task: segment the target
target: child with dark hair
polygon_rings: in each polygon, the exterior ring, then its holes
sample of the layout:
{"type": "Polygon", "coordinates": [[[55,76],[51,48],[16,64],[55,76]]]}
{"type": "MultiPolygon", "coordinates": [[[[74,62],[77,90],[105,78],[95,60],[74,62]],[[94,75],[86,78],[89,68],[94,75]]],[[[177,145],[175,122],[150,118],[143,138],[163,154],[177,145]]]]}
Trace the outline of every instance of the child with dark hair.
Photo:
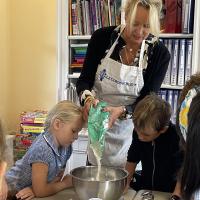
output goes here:
{"type": "Polygon", "coordinates": [[[179,147],[179,137],[176,131],[175,125],[172,124],[170,120],[171,114],[172,112],[169,103],[163,100],[155,94],[147,96],[136,105],[133,115],[134,128],[133,137],[132,143],[128,152],[127,162],[126,167],[129,173],[127,189],[129,185],[136,190],[146,189],[167,192],[173,192],[175,188],[177,180],[177,172],[178,172],[182,162],[182,154],[179,147]],[[135,174],[136,166],[141,160],[142,167],[141,176],[139,176],[134,183],[132,179],[135,174]]]}

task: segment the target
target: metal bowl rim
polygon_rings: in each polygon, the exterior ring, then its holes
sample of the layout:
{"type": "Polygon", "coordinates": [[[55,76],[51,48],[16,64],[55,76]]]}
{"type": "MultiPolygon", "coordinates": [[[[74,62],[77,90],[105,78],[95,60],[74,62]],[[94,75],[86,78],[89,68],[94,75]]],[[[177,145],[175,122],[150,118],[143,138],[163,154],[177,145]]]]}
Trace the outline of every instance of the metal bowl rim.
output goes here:
{"type": "Polygon", "coordinates": [[[114,182],[122,180],[128,177],[129,173],[126,169],[121,168],[117,167],[113,167],[101,166],[103,167],[111,169],[115,169],[113,170],[118,169],[119,171],[119,169],[124,171],[126,174],[123,178],[121,178],[113,180],[99,181],[93,180],[89,180],[75,176],[72,174],[75,170],[83,168],[97,168],[97,166],[82,166],[75,168],[70,171],[70,175],[74,178],[78,180],[92,182],[99,182],[103,183],[110,182],[114,182]]]}

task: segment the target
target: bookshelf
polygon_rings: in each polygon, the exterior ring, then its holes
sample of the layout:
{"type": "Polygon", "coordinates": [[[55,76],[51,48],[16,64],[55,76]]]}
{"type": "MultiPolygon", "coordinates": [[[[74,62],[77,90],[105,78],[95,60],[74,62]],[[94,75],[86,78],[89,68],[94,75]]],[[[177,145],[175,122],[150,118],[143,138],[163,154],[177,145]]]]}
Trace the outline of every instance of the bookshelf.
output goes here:
{"type": "MultiPolygon", "coordinates": [[[[70,30],[69,29],[70,22],[69,17],[70,12],[69,11],[69,0],[57,0],[58,10],[58,100],[64,99],[64,91],[71,82],[75,83],[77,78],[79,77],[80,73],[76,71],[71,73],[70,69],[70,65],[72,61],[72,49],[71,44],[86,44],[92,36],[90,35],[69,35],[70,30]]],[[[192,49],[192,63],[191,74],[196,73],[200,68],[199,64],[200,62],[200,56],[198,55],[200,51],[200,41],[199,37],[200,33],[200,14],[198,11],[200,8],[200,1],[195,1],[194,20],[194,29],[193,34],[171,33],[163,33],[159,36],[164,40],[171,40],[169,39],[178,40],[184,39],[187,40],[192,40],[193,44],[192,49]]],[[[180,85],[162,84],[163,89],[181,90],[184,87],[180,85]]]]}

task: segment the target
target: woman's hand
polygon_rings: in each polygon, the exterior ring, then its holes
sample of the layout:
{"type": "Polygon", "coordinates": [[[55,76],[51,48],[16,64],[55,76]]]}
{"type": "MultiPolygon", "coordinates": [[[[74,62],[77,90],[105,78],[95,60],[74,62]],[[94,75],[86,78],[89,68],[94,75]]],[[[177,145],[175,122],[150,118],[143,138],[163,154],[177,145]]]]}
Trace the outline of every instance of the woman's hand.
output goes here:
{"type": "Polygon", "coordinates": [[[108,127],[111,128],[115,122],[116,120],[117,119],[121,116],[124,111],[124,110],[123,106],[119,106],[121,107],[105,107],[104,110],[105,112],[109,112],[110,114],[108,127]]]}
{"type": "Polygon", "coordinates": [[[88,116],[91,105],[93,105],[95,108],[99,102],[99,100],[97,99],[90,99],[92,100],[88,100],[84,105],[83,110],[83,117],[86,122],[88,121],[88,116]]]}
{"type": "Polygon", "coordinates": [[[35,196],[31,187],[27,187],[19,191],[16,195],[17,199],[29,200],[35,197],[35,196]]]}

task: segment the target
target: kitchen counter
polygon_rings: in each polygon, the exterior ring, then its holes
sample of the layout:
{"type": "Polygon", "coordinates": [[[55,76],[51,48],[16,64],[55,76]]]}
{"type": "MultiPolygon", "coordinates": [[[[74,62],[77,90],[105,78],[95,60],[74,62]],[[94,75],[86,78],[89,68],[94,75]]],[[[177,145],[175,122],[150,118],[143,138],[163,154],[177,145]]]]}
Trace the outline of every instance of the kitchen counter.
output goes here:
{"type": "Polygon", "coordinates": [[[67,189],[57,193],[57,194],[47,197],[41,198],[33,198],[33,200],[79,200],[77,196],[72,188],[68,189],[67,189]]]}
{"type": "MultiPolygon", "coordinates": [[[[52,196],[41,198],[35,198],[32,200],[79,200],[79,199],[76,194],[73,188],[69,188],[71,189],[67,189],[60,192],[52,196]]],[[[119,200],[123,199],[121,200],[133,200],[136,193],[136,191],[132,190],[128,190],[127,194],[122,198],[119,200]]]]}
{"type": "MultiPolygon", "coordinates": [[[[156,191],[152,191],[153,197],[154,195],[154,200],[169,200],[169,199],[171,195],[171,193],[162,192],[156,191]]],[[[143,193],[149,190],[141,190],[139,191],[138,191],[134,198],[134,200],[145,200],[145,198],[143,198],[142,194],[145,194],[143,193]]]]}
{"type": "MultiPolygon", "coordinates": [[[[62,191],[52,196],[47,197],[43,198],[35,198],[32,200],[79,200],[79,199],[76,194],[73,188],[71,188],[62,191]]],[[[119,199],[122,200],[145,200],[142,198],[142,194],[147,190],[141,190],[136,193],[136,191],[129,189],[125,196],[119,199]]],[[[169,198],[171,194],[170,193],[154,191],[153,190],[154,200],[169,200],[169,198]]]]}

